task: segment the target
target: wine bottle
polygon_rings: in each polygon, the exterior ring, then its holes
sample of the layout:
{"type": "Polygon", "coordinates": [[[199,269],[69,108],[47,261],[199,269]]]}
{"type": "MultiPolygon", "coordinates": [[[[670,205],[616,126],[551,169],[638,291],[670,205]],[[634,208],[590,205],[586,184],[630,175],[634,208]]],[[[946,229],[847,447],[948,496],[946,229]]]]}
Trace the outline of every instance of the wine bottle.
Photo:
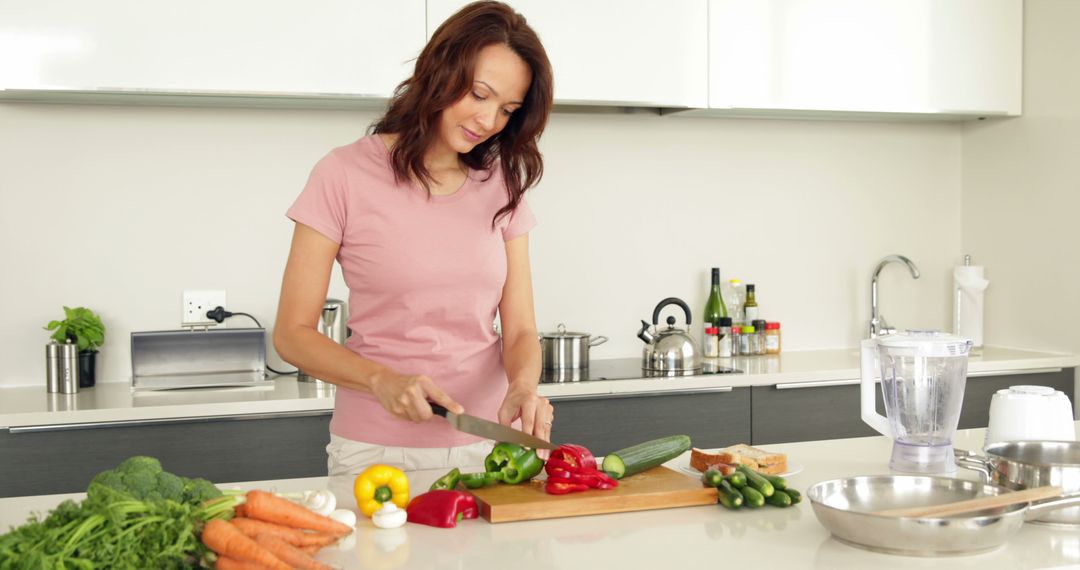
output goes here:
{"type": "Polygon", "coordinates": [[[703,314],[703,320],[706,327],[720,327],[720,318],[728,316],[728,312],[722,297],[720,285],[720,272],[719,268],[712,268],[711,275],[711,288],[703,314]]]}

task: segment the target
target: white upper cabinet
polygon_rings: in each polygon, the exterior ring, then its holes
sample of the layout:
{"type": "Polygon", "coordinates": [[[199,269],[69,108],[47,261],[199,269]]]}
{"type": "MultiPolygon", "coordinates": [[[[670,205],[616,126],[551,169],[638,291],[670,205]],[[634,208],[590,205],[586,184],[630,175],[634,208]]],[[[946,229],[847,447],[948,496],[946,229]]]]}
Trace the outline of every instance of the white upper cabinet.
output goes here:
{"type": "MultiPolygon", "coordinates": [[[[708,77],[707,0],[666,0],[662,2],[622,2],[615,0],[510,0],[510,4],[525,17],[541,38],[554,68],[556,102],[564,104],[594,104],[635,105],[654,107],[707,107],[708,77]]],[[[467,2],[459,0],[428,0],[427,31],[429,37],[441,23],[467,2]]]]}
{"type": "Polygon", "coordinates": [[[386,98],[411,71],[412,62],[424,44],[424,0],[307,0],[303,2],[265,2],[257,0],[6,0],[0,4],[0,88],[17,89],[192,91],[259,93],[360,94],[386,98]]]}
{"type": "Polygon", "coordinates": [[[710,44],[709,107],[717,109],[742,109],[962,115],[1019,115],[1021,111],[1023,0],[709,0],[710,44]]]}

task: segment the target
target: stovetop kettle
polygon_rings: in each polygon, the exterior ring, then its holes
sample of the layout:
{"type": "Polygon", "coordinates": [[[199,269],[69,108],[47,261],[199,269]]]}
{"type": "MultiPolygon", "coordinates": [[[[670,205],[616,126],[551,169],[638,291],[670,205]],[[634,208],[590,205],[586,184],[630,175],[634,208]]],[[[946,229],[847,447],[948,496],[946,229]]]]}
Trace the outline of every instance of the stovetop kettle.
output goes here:
{"type": "Polygon", "coordinates": [[[692,321],[690,308],[683,300],[673,297],[662,300],[655,308],[652,317],[652,332],[648,322],[641,320],[642,326],[637,335],[644,343],[642,368],[647,371],[669,373],[674,375],[695,373],[702,369],[702,357],[699,347],[686,330],[675,327],[676,319],[672,315],[666,319],[667,329],[659,329],[659,319],[662,309],[669,305],[677,305],[683,309],[685,316],[685,323],[688,329],[692,321]]]}

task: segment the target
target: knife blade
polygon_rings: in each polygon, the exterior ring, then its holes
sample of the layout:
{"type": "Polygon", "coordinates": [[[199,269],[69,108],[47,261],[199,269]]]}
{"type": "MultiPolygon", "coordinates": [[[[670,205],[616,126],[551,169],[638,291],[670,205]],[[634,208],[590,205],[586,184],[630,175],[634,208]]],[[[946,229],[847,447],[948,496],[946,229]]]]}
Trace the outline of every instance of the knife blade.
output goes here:
{"type": "Polygon", "coordinates": [[[467,414],[456,414],[435,403],[430,403],[433,413],[446,418],[452,427],[459,431],[493,440],[497,442],[508,442],[517,443],[535,449],[539,448],[555,450],[558,446],[542,439],[504,425],[467,414]]]}

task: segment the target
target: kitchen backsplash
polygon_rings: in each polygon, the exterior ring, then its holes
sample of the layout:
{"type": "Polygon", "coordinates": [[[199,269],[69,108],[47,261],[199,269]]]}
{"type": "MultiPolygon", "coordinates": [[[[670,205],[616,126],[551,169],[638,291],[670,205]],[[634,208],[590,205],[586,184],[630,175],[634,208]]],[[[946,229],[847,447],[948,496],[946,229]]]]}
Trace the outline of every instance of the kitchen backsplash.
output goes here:
{"type": "MultiPolygon", "coordinates": [[[[756,283],[762,318],[783,321],[784,351],[855,346],[869,316],[869,273],[882,255],[899,252],[916,261],[924,276],[916,282],[895,267],[881,276],[881,309],[892,325],[943,327],[948,322],[950,270],[960,256],[961,128],[958,124],[731,120],[608,114],[555,114],[541,145],[546,158],[545,178],[528,197],[540,223],[530,236],[538,327],[550,331],[563,321],[569,329],[605,335],[612,340],[592,350],[592,358],[639,356],[642,344],[634,334],[659,300],[670,295],[684,298],[699,318],[707,292],[709,267],[720,266],[723,277],[756,283]]],[[[283,216],[317,160],[331,148],[362,136],[375,115],[367,112],[0,104],[0,229],[2,240],[0,297],[4,318],[0,339],[6,359],[0,387],[44,383],[44,324],[62,314],[61,305],[90,307],[101,315],[108,329],[98,382],[123,382],[130,376],[129,333],[178,328],[183,289],[226,289],[230,310],[250,312],[271,328],[293,224],[283,216]]],[[[329,294],[342,299],[347,294],[336,269],[329,294]]],[[[272,351],[270,365],[283,366],[272,351]]]]}

